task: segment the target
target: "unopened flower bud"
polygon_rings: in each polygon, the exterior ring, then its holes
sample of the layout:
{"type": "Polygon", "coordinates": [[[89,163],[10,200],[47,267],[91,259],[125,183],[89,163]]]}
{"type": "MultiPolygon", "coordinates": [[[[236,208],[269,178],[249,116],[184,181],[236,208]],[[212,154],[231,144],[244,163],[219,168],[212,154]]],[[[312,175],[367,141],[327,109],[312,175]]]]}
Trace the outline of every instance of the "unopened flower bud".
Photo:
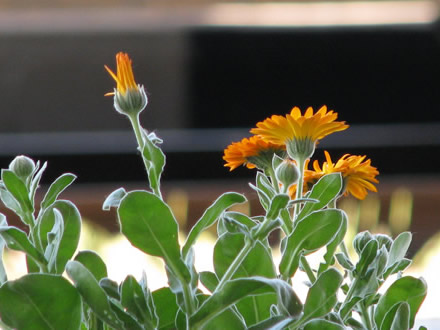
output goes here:
{"type": "Polygon", "coordinates": [[[148,102],[148,99],[145,90],[143,86],[138,85],[137,88],[128,88],[125,94],[116,90],[114,97],[114,106],[117,111],[122,114],[129,115],[135,115],[139,114],[143,110],[144,110],[148,102]]]}
{"type": "Polygon", "coordinates": [[[297,183],[299,176],[299,172],[296,166],[293,161],[289,160],[284,160],[275,170],[275,174],[278,181],[283,184],[286,188],[293,184],[297,183]]]}
{"type": "Polygon", "coordinates": [[[148,100],[144,87],[136,83],[132,69],[132,62],[127,53],[119,52],[116,56],[117,69],[116,74],[105,65],[105,68],[116,82],[116,87],[112,93],[104,94],[106,95],[114,95],[114,108],[120,113],[131,117],[136,116],[146,107],[148,100]]]}
{"type": "Polygon", "coordinates": [[[34,161],[30,158],[26,156],[20,155],[22,156],[18,156],[9,164],[9,169],[13,172],[20,178],[24,181],[31,175],[35,169],[35,165],[34,161]]]}

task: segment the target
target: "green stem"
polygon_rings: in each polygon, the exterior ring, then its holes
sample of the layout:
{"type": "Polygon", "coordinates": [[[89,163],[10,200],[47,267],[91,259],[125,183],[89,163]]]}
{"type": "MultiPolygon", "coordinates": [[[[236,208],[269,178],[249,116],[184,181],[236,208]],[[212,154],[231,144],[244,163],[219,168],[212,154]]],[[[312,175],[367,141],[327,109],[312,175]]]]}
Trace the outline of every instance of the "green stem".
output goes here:
{"type": "Polygon", "coordinates": [[[366,325],[367,330],[371,330],[373,329],[370,317],[368,310],[368,308],[366,308],[364,303],[362,302],[357,305],[360,307],[361,311],[361,317],[364,322],[365,327],[366,325]]]}
{"type": "MultiPolygon", "coordinates": [[[[342,303],[340,308],[339,311],[342,311],[343,307],[348,303],[349,303],[358,284],[359,283],[358,278],[355,278],[352,283],[348,292],[343,303],[342,303]]],[[[346,314],[340,314],[341,319],[345,321],[346,318],[351,311],[347,310],[346,314]]]]}
{"type": "Polygon", "coordinates": [[[194,313],[196,307],[194,299],[194,297],[191,292],[191,289],[188,282],[186,281],[184,276],[180,271],[173,261],[168,258],[167,257],[166,262],[167,265],[176,276],[181,285],[182,285],[184,302],[186,309],[186,318],[187,325],[189,324],[189,320],[190,316],[194,313]]]}
{"type": "Polygon", "coordinates": [[[141,152],[142,152],[143,149],[145,145],[144,140],[142,136],[141,127],[139,119],[139,115],[138,114],[133,116],[128,116],[132,125],[136,138],[137,142],[141,152]]]}
{"type": "MultiPolygon", "coordinates": [[[[298,199],[302,198],[303,190],[304,171],[306,159],[301,158],[297,159],[297,160],[299,172],[299,176],[297,186],[296,195],[296,199],[298,199]]],[[[300,203],[296,203],[294,209],[293,218],[294,222],[298,214],[300,210],[300,203]]]]}
{"type": "Polygon", "coordinates": [[[237,270],[248,254],[252,248],[254,244],[251,240],[245,239],[245,244],[239,253],[223,275],[215,290],[213,294],[222,290],[225,284],[230,280],[237,270]]]}
{"type": "MultiPolygon", "coordinates": [[[[132,125],[141,154],[147,174],[148,174],[148,164],[145,158],[144,157],[143,152],[145,145],[144,139],[142,135],[142,130],[139,119],[139,114],[135,114],[137,115],[128,116],[132,125]]],[[[161,199],[162,199],[161,191],[157,185],[154,185],[154,186],[150,184],[150,186],[153,191],[153,193],[161,199]]]]}
{"type": "MultiPolygon", "coordinates": [[[[225,284],[230,280],[237,270],[248,254],[252,248],[254,244],[251,240],[246,239],[245,244],[239,253],[231,264],[226,271],[218,284],[212,295],[214,295],[219,292],[223,290],[225,284]]],[[[191,325],[191,329],[198,330],[203,328],[206,322],[210,321],[210,318],[206,318],[201,320],[196,323],[191,325]]]]}

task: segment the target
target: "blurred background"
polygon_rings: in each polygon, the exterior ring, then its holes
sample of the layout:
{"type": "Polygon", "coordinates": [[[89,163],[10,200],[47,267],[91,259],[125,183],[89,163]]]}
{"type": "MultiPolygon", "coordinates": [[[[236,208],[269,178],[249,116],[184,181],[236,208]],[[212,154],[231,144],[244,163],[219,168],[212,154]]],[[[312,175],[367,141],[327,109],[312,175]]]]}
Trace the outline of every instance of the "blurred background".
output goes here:
{"type": "MultiPolygon", "coordinates": [[[[83,246],[100,250],[96,237],[100,237],[103,246],[113,246],[107,262],[127,252],[113,242],[121,242],[115,213],[101,211],[102,202],[111,191],[122,186],[131,189],[146,187],[145,174],[128,121],[112,109],[112,99],[103,95],[113,89],[114,82],[104,69],[104,63],[115,69],[115,54],[119,51],[128,52],[133,59],[136,81],[146,86],[150,103],[141,118],[144,127],[163,138],[167,161],[163,182],[165,197],[172,206],[184,232],[189,228],[218,195],[229,189],[246,193],[251,202],[242,209],[255,215],[259,212],[256,197],[248,187],[255,173],[242,167],[229,174],[222,161],[223,149],[232,142],[241,140],[256,123],[273,114],[285,115],[293,106],[318,108],[325,104],[351,126],[347,131],[333,134],[320,143],[314,158],[323,160],[323,150],[329,150],[334,160],[346,153],[366,155],[380,171],[378,191],[361,203],[348,197],[340,205],[348,212],[355,230],[367,230],[395,235],[404,230],[412,230],[414,237],[410,252],[415,261],[412,271],[422,273],[429,281],[428,269],[438,272],[440,253],[438,232],[440,228],[440,177],[435,155],[440,152],[440,113],[438,106],[440,67],[440,26],[438,1],[294,1],[129,0],[0,0],[0,166],[6,168],[15,155],[24,154],[49,164],[41,188],[66,171],[78,175],[76,183],[62,196],[75,202],[91,230],[83,236],[92,238],[83,246]]],[[[121,269],[130,272],[130,266],[118,263],[114,267],[116,280],[121,269]]],[[[20,225],[10,213],[1,206],[10,223],[20,225]]],[[[425,319],[437,316],[426,310],[425,319]]],[[[212,245],[212,237],[206,237],[208,247],[212,245]]]]}

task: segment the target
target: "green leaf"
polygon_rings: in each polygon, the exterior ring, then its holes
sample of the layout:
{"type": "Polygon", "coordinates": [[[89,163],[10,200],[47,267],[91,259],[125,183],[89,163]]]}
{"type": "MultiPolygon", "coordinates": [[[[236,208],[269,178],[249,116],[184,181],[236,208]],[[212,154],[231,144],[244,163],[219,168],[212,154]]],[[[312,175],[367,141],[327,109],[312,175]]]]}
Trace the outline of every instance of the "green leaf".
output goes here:
{"type": "MultiPolygon", "coordinates": [[[[236,330],[243,329],[247,329],[246,325],[243,321],[242,317],[231,308],[225,310],[221,313],[207,322],[204,328],[211,330],[217,330],[232,329],[236,330]]],[[[200,305],[210,297],[206,295],[200,294],[197,297],[200,305]]]]}
{"type": "Polygon", "coordinates": [[[410,307],[407,302],[403,302],[399,304],[398,303],[397,308],[392,323],[389,327],[383,325],[382,329],[393,330],[410,329],[410,307]]]}
{"type": "Polygon", "coordinates": [[[390,251],[388,264],[387,265],[388,267],[399,261],[404,258],[410,245],[412,238],[412,237],[411,233],[407,232],[402,232],[404,233],[399,234],[392,244],[390,251]]]}
{"type": "Polygon", "coordinates": [[[344,239],[345,235],[346,235],[348,222],[345,212],[341,213],[343,215],[340,228],[338,229],[337,233],[331,241],[327,244],[326,248],[326,252],[324,256],[325,263],[321,263],[319,267],[318,274],[320,274],[325,270],[334,262],[334,258],[335,252],[338,247],[344,239]]]}
{"type": "Polygon", "coordinates": [[[345,323],[346,323],[346,325],[350,326],[350,329],[357,330],[366,330],[366,329],[363,324],[354,318],[352,317],[348,317],[345,323]]]}
{"type": "Polygon", "coordinates": [[[267,211],[269,207],[270,203],[270,202],[276,193],[272,186],[271,182],[269,181],[268,177],[261,172],[257,172],[256,179],[256,186],[249,184],[249,186],[257,192],[260,202],[263,208],[267,211]]]}
{"type": "MultiPolygon", "coordinates": [[[[3,260],[3,256],[4,248],[5,244],[6,244],[1,235],[0,236],[0,286],[5,282],[7,281],[7,275],[6,271],[4,267],[3,260]]],[[[0,214],[0,228],[6,226],[7,226],[6,218],[1,212],[0,214]]]]}
{"type": "Polygon", "coordinates": [[[247,235],[245,236],[250,236],[251,230],[253,228],[257,225],[258,222],[252,219],[246,215],[238,212],[234,212],[228,211],[230,212],[224,212],[218,222],[217,229],[217,235],[220,236],[226,233],[241,233],[247,235]]]}
{"type": "Polygon", "coordinates": [[[0,187],[0,197],[4,205],[9,209],[19,216],[23,223],[27,225],[29,225],[26,221],[28,220],[27,219],[20,205],[13,196],[10,192],[1,186],[0,187]]]}
{"type": "Polygon", "coordinates": [[[267,218],[272,220],[276,219],[279,215],[280,211],[285,208],[290,200],[290,197],[286,194],[276,194],[271,201],[269,209],[266,216],[267,218]]]}
{"type": "Polygon", "coordinates": [[[46,265],[47,262],[44,257],[32,244],[29,240],[25,232],[15,227],[0,227],[0,234],[6,243],[8,248],[10,249],[24,252],[37,263],[41,265],[46,265]]]}
{"type": "Polygon", "coordinates": [[[322,329],[329,330],[343,330],[346,328],[345,327],[337,323],[333,322],[323,319],[314,319],[309,322],[304,326],[304,330],[324,330],[322,329]]]}
{"type": "Polygon", "coordinates": [[[34,211],[33,204],[29,197],[29,193],[25,184],[20,178],[18,178],[16,174],[10,170],[2,169],[1,173],[1,177],[4,185],[11,194],[20,205],[24,213],[31,213],[34,211]]]}
{"type": "Polygon", "coordinates": [[[314,211],[320,210],[324,207],[336,197],[340,192],[342,188],[342,178],[340,173],[332,173],[324,176],[315,184],[307,197],[311,199],[317,200],[319,202],[309,202],[305,204],[298,216],[297,221],[301,220],[314,211]]]}
{"type": "Polygon", "coordinates": [[[283,163],[284,159],[279,156],[275,153],[274,154],[272,158],[272,168],[275,169],[282,163],[283,163]]]}
{"type": "Polygon", "coordinates": [[[79,293],[80,293],[84,301],[102,321],[117,329],[122,329],[122,323],[116,316],[111,307],[105,292],[99,285],[94,276],[84,265],[77,261],[69,261],[66,266],[66,271],[68,275],[72,280],[79,293]]]}
{"type": "Polygon", "coordinates": [[[133,246],[150,255],[163,258],[168,266],[176,276],[183,276],[190,282],[190,275],[188,270],[181,257],[178,241],[178,225],[168,205],[155,195],[149,192],[143,191],[135,191],[127,194],[122,200],[118,209],[118,215],[122,232],[127,238],[133,246]]]}
{"type": "Polygon", "coordinates": [[[74,330],[79,329],[81,322],[81,316],[82,308],[81,299],[76,289],[63,277],[45,274],[28,274],[15,281],[6,282],[0,289],[0,317],[4,323],[13,328],[24,330],[36,330],[59,329],[74,330]]]}
{"type": "Polygon", "coordinates": [[[148,287],[147,276],[146,274],[143,270],[142,274],[141,279],[139,283],[144,296],[145,302],[147,306],[147,308],[145,312],[147,312],[147,316],[148,318],[154,326],[154,328],[157,328],[159,321],[157,316],[156,309],[153,298],[152,293],[148,287]]]}
{"type": "Polygon", "coordinates": [[[30,273],[38,273],[40,270],[40,268],[37,263],[34,262],[32,258],[30,258],[27,254],[26,256],[26,262],[27,272],[30,273]]]}
{"type": "Polygon", "coordinates": [[[380,244],[379,246],[379,250],[376,258],[374,261],[374,265],[371,266],[377,268],[377,272],[380,277],[383,278],[383,276],[382,276],[386,266],[388,258],[388,251],[385,246],[380,247],[380,244]]]}
{"type": "Polygon", "coordinates": [[[250,327],[248,327],[248,330],[261,330],[272,329],[276,328],[277,325],[281,323],[283,324],[286,322],[290,323],[295,321],[296,319],[291,317],[279,316],[274,316],[272,317],[267,319],[261,322],[250,327]]]}
{"type": "Polygon", "coordinates": [[[410,245],[412,238],[411,233],[407,232],[403,232],[396,238],[392,244],[389,254],[385,272],[384,277],[385,278],[390,275],[394,273],[394,268],[398,266],[399,264],[404,258],[410,245]]]}
{"type": "Polygon", "coordinates": [[[332,311],[337,302],[337,293],[342,283],[343,277],[336,269],[330,268],[321,274],[309,290],[307,296],[304,306],[303,320],[307,320],[322,317],[332,311]]]}
{"type": "Polygon", "coordinates": [[[154,133],[150,133],[149,135],[143,134],[145,144],[143,150],[141,150],[144,161],[148,175],[150,186],[153,191],[159,191],[160,185],[160,178],[164,168],[165,164],[165,156],[160,147],[157,146],[155,142],[157,138],[154,133]]]}
{"type": "Polygon", "coordinates": [[[81,229],[81,217],[77,208],[72,202],[64,200],[57,200],[42,214],[41,219],[38,225],[39,237],[41,241],[43,248],[47,248],[50,243],[48,239],[49,233],[53,228],[55,224],[55,215],[54,210],[58,210],[62,220],[64,229],[59,244],[56,255],[56,264],[55,269],[57,274],[62,274],[67,261],[73,256],[78,246],[81,229]]]}
{"type": "Polygon", "coordinates": [[[201,283],[211,292],[215,292],[214,291],[217,286],[219,282],[219,281],[215,273],[207,271],[203,271],[205,272],[200,272],[199,275],[201,283]]]}
{"type": "Polygon", "coordinates": [[[41,162],[37,161],[32,177],[33,177],[30,186],[30,199],[33,200],[34,200],[36,191],[39,185],[42,175],[45,170],[47,166],[47,162],[44,162],[44,163],[40,169],[39,170],[40,163],[41,162]]]}
{"type": "Polygon", "coordinates": [[[346,318],[347,320],[347,317],[351,316],[351,313],[355,305],[363,299],[362,297],[356,296],[357,297],[352,297],[349,301],[344,304],[343,305],[339,312],[340,316],[343,318],[344,322],[346,318]]]}
{"type": "Polygon", "coordinates": [[[48,240],[48,244],[46,248],[44,256],[48,262],[48,273],[57,273],[56,269],[56,265],[57,257],[62,237],[64,230],[64,225],[61,213],[57,209],[53,209],[54,217],[54,225],[51,231],[47,234],[48,240]]]}
{"type": "Polygon", "coordinates": [[[156,307],[156,312],[159,319],[159,329],[174,329],[175,320],[179,308],[176,302],[176,298],[175,294],[171,291],[169,287],[165,287],[152,292],[154,303],[156,307]]]}
{"type": "Polygon", "coordinates": [[[376,268],[369,268],[362,276],[360,275],[357,276],[358,283],[357,284],[353,291],[353,296],[352,294],[353,299],[356,297],[366,298],[370,296],[375,294],[379,288],[381,283],[380,283],[376,268]]]}
{"type": "Polygon", "coordinates": [[[355,271],[358,276],[364,277],[366,272],[369,268],[373,261],[376,257],[378,253],[378,242],[374,239],[370,241],[369,241],[362,251],[358,263],[356,264],[355,271]]]}
{"type": "Polygon", "coordinates": [[[120,293],[121,295],[121,303],[124,308],[127,312],[133,316],[141,323],[147,323],[151,327],[155,327],[151,324],[151,320],[147,312],[148,308],[144,295],[142,288],[133,276],[129,275],[125,279],[121,285],[120,293]]]}
{"type": "Polygon", "coordinates": [[[102,278],[99,282],[100,287],[106,292],[108,296],[115,299],[119,301],[120,299],[119,291],[119,287],[118,283],[106,277],[104,278],[102,278]]]}
{"type": "Polygon", "coordinates": [[[298,268],[300,256],[302,253],[305,255],[313,252],[331,242],[334,237],[337,233],[345,216],[343,211],[335,209],[325,209],[327,210],[316,211],[310,214],[302,220],[298,222],[293,232],[289,235],[285,249],[283,253],[279,268],[281,273],[285,277],[292,277],[298,268]]]}
{"type": "Polygon", "coordinates": [[[411,329],[414,325],[415,316],[427,294],[427,286],[425,280],[422,278],[418,279],[410,276],[406,276],[397,280],[392,284],[381,298],[380,298],[376,308],[374,318],[377,326],[381,329],[386,315],[395,304],[403,302],[408,302],[410,309],[410,327],[411,329]]]}
{"type": "Polygon", "coordinates": [[[189,250],[196,240],[202,231],[206,229],[212,225],[226,209],[236,204],[240,203],[244,203],[246,199],[243,195],[236,193],[229,192],[222,195],[206,210],[202,216],[192,228],[182,249],[182,254],[184,258],[189,250]]]}
{"type": "MultiPolygon", "coordinates": [[[[133,316],[128,313],[124,310],[124,308],[119,302],[110,300],[109,302],[111,309],[116,315],[119,320],[123,325],[124,330],[125,329],[136,330],[141,330],[145,329],[133,318],[133,316]]],[[[154,327],[150,327],[146,329],[154,329],[154,327]]]]}
{"type": "MultiPolygon", "coordinates": [[[[257,242],[248,254],[232,277],[233,278],[260,276],[268,278],[275,278],[276,274],[275,267],[271,256],[271,252],[268,246],[264,246],[262,242],[257,242]]],[[[227,234],[220,236],[214,248],[214,267],[217,274],[218,278],[222,277],[244,245],[244,234],[227,234]]],[[[277,300],[275,294],[271,293],[264,295],[255,295],[246,297],[237,303],[237,309],[244,318],[248,326],[270,317],[270,308],[272,304],[276,304],[277,300]]]]}
{"type": "Polygon", "coordinates": [[[122,232],[133,245],[147,254],[164,258],[166,260],[174,260],[180,258],[180,250],[178,242],[178,225],[169,207],[159,198],[150,192],[142,191],[135,191],[127,194],[121,202],[118,210],[118,214],[122,232]]]}
{"type": "Polygon", "coordinates": [[[184,262],[189,272],[190,276],[189,287],[192,288],[193,292],[195,293],[197,289],[199,277],[197,270],[196,270],[194,265],[195,261],[195,255],[194,250],[195,249],[191,248],[185,258],[184,262]]]}
{"type": "Polygon", "coordinates": [[[229,212],[224,212],[222,218],[227,218],[233,220],[238,223],[239,223],[244,226],[249,230],[256,226],[256,221],[252,220],[251,218],[244,214],[239,212],[227,211],[229,212]]]}
{"type": "Polygon", "coordinates": [[[57,178],[51,185],[45,195],[40,205],[42,209],[44,209],[48,207],[53,203],[54,203],[57,198],[61,192],[63,192],[76,178],[76,176],[72,174],[68,173],[66,173],[57,178]]]}
{"type": "Polygon", "coordinates": [[[221,291],[217,291],[205,301],[195,314],[191,317],[190,322],[191,326],[199,326],[204,324],[245,297],[252,295],[266,294],[273,292],[277,293],[278,302],[287,308],[290,315],[297,316],[301,312],[302,306],[289,284],[281,280],[275,279],[269,279],[258,276],[253,277],[233,279],[226,283],[221,291]]]}
{"type": "Polygon", "coordinates": [[[74,259],[74,260],[79,262],[89,270],[98,282],[102,279],[107,277],[107,266],[101,258],[96,252],[89,250],[85,250],[78,252],[74,259]]]}
{"type": "Polygon", "coordinates": [[[123,198],[127,193],[125,189],[123,188],[118,188],[109,195],[105,200],[102,207],[103,210],[108,211],[113,207],[117,208],[123,198]]]}
{"type": "Polygon", "coordinates": [[[385,279],[390,275],[403,271],[411,265],[412,261],[411,259],[404,258],[399,262],[394,264],[394,265],[387,269],[383,275],[383,276],[385,279]]]}
{"type": "Polygon", "coordinates": [[[352,271],[354,270],[354,266],[349,258],[346,257],[344,253],[336,253],[335,256],[338,262],[343,268],[347,270],[352,271]]]}
{"type": "MultiPolygon", "coordinates": [[[[250,251],[233,276],[233,278],[246,277],[257,275],[269,278],[275,278],[276,276],[275,266],[274,266],[270,250],[260,242],[257,242],[253,248],[250,251]]],[[[214,261],[214,269],[219,279],[221,279],[238,254],[244,246],[244,234],[231,234],[227,233],[219,237],[214,247],[214,253],[213,257],[214,261]]]]}

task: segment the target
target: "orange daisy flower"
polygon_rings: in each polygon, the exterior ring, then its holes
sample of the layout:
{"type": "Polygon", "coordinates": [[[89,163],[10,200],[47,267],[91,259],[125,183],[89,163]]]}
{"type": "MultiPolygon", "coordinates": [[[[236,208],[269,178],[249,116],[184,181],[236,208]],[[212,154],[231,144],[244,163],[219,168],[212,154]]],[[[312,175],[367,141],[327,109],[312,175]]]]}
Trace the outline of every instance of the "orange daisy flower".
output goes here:
{"type": "Polygon", "coordinates": [[[303,115],[298,107],[294,107],[291,112],[285,116],[274,115],[261,122],[257,123],[257,127],[252,129],[251,133],[261,135],[265,141],[277,144],[286,144],[289,155],[294,159],[303,158],[303,159],[310,158],[314,151],[315,145],[317,141],[334,132],[345,130],[349,126],[342,122],[336,121],[338,114],[331,110],[327,111],[327,106],[323,106],[315,113],[313,113],[313,108],[309,107],[303,115]]]}
{"type": "Polygon", "coordinates": [[[285,149],[284,145],[275,144],[273,143],[264,141],[260,136],[256,135],[249,138],[244,138],[239,142],[234,142],[225,149],[223,158],[226,162],[225,167],[229,167],[231,171],[242,165],[246,165],[246,167],[250,169],[255,168],[265,169],[267,166],[271,166],[272,158],[274,154],[278,154],[279,156],[284,157],[285,149]]]}
{"type": "Polygon", "coordinates": [[[345,191],[345,195],[350,193],[356,198],[362,200],[367,196],[369,190],[377,193],[377,188],[372,184],[380,182],[375,178],[379,173],[376,167],[371,166],[371,160],[369,159],[365,160],[366,156],[362,156],[345,154],[334,165],[329,154],[326,150],[325,152],[326,163],[325,161],[320,168],[318,160],[314,160],[313,167],[316,173],[322,176],[331,173],[340,172],[344,180],[345,191]]]}

